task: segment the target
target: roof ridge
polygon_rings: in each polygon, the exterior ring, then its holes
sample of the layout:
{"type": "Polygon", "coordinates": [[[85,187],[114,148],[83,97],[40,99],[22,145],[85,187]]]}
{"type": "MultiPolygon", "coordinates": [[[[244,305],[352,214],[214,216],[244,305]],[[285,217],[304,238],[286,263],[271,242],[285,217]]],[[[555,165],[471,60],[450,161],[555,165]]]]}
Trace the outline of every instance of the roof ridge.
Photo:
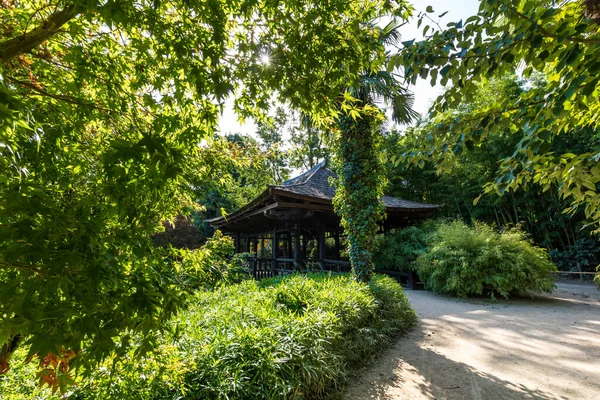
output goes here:
{"type": "Polygon", "coordinates": [[[309,182],[310,180],[319,170],[324,169],[327,164],[327,160],[324,160],[305,172],[293,178],[291,178],[279,185],[270,185],[270,187],[291,187],[303,185],[309,182]],[[286,182],[293,181],[302,177],[305,179],[300,183],[294,183],[286,184],[286,182]]]}

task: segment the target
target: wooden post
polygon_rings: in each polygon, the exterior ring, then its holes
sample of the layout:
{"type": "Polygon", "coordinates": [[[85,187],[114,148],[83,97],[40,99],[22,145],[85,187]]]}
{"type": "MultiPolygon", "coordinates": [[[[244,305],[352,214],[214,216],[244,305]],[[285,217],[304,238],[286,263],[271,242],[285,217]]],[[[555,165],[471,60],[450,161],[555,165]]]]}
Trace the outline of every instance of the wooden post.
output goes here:
{"type": "Polygon", "coordinates": [[[272,235],[272,267],[275,272],[278,268],[277,260],[278,236],[276,228],[274,228],[272,235]]]}
{"type": "Polygon", "coordinates": [[[325,268],[325,262],[324,262],[326,255],[326,250],[325,231],[323,226],[319,226],[318,237],[318,255],[319,263],[321,264],[321,268],[325,268]]]}
{"type": "Polygon", "coordinates": [[[246,253],[250,253],[250,237],[247,235],[246,234],[245,241],[245,251],[246,253]]]}
{"type": "Polygon", "coordinates": [[[336,232],[334,236],[335,242],[335,248],[336,256],[336,260],[340,261],[340,241],[339,232],[336,232]]]}
{"type": "Polygon", "coordinates": [[[258,237],[255,237],[254,242],[254,257],[258,258],[258,237]]]}
{"type": "Polygon", "coordinates": [[[261,258],[265,258],[266,254],[265,253],[265,239],[264,234],[261,238],[261,258]]]}
{"type": "Polygon", "coordinates": [[[294,242],[293,246],[294,262],[294,269],[299,269],[301,260],[300,257],[300,241],[299,230],[295,228],[294,233],[294,242]]]}
{"type": "Polygon", "coordinates": [[[240,232],[237,232],[235,238],[235,251],[236,253],[240,253],[241,245],[241,237],[240,232]]]}

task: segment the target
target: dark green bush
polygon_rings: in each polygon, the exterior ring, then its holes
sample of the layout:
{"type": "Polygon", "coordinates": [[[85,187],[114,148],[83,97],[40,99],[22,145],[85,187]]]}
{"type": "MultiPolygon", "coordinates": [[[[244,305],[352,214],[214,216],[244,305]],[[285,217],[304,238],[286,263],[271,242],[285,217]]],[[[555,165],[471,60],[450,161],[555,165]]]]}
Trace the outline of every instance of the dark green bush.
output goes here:
{"type": "Polygon", "coordinates": [[[430,221],[418,226],[413,226],[393,231],[384,235],[379,235],[376,239],[376,246],[373,255],[374,263],[377,269],[384,270],[392,270],[396,271],[407,272],[414,269],[413,264],[417,257],[428,250],[428,239],[437,226],[436,221],[430,221]]]}
{"type": "Polygon", "coordinates": [[[470,227],[458,221],[441,225],[429,240],[430,251],[420,255],[415,263],[417,272],[428,288],[440,293],[446,293],[464,297],[469,295],[496,294],[506,297],[515,293],[524,294],[528,292],[551,292],[555,286],[551,271],[556,271],[556,267],[551,263],[546,250],[535,246],[520,232],[516,230],[499,233],[486,225],[480,224],[470,227]]]}
{"type": "MultiPolygon", "coordinates": [[[[154,353],[145,357],[141,362],[126,358],[125,362],[92,371],[90,378],[84,379],[68,399],[241,399],[318,398],[344,381],[349,366],[362,362],[390,342],[398,334],[415,324],[416,316],[400,286],[390,278],[376,275],[370,284],[357,283],[348,275],[330,276],[316,274],[291,276],[260,281],[246,281],[236,285],[220,287],[214,291],[197,293],[193,307],[179,316],[173,326],[182,332],[178,339],[163,340],[154,353]]],[[[4,388],[0,381],[0,394],[4,388]]]]}
{"type": "Polygon", "coordinates": [[[600,248],[597,241],[590,239],[578,239],[574,245],[568,246],[566,250],[562,251],[558,250],[552,250],[550,254],[554,263],[560,271],[579,272],[593,272],[595,268],[600,262],[600,248]]]}

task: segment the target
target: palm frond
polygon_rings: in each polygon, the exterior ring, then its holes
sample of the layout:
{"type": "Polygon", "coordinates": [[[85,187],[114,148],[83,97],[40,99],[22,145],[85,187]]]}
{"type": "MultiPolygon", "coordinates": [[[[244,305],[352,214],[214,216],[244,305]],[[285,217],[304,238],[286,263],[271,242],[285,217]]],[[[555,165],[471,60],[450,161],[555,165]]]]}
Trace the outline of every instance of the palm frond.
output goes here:
{"type": "Polygon", "coordinates": [[[399,31],[400,24],[393,18],[389,23],[380,30],[380,39],[383,44],[389,46],[396,46],[400,43],[401,39],[401,35],[399,31]]]}

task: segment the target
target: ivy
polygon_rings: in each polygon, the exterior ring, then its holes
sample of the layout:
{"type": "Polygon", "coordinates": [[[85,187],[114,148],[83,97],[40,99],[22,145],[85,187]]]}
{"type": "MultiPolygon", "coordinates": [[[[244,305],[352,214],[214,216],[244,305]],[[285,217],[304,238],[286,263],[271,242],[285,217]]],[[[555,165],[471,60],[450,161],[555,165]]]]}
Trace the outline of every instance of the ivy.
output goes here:
{"type": "Polygon", "coordinates": [[[359,281],[369,281],[374,270],[372,255],[374,249],[375,237],[384,214],[384,209],[381,199],[385,182],[382,164],[379,157],[379,152],[381,145],[381,137],[379,133],[377,120],[379,115],[364,115],[360,118],[355,119],[350,116],[343,116],[340,120],[340,135],[337,141],[335,162],[339,175],[336,193],[333,201],[337,212],[341,217],[341,223],[348,237],[349,256],[355,278],[359,281]]]}

